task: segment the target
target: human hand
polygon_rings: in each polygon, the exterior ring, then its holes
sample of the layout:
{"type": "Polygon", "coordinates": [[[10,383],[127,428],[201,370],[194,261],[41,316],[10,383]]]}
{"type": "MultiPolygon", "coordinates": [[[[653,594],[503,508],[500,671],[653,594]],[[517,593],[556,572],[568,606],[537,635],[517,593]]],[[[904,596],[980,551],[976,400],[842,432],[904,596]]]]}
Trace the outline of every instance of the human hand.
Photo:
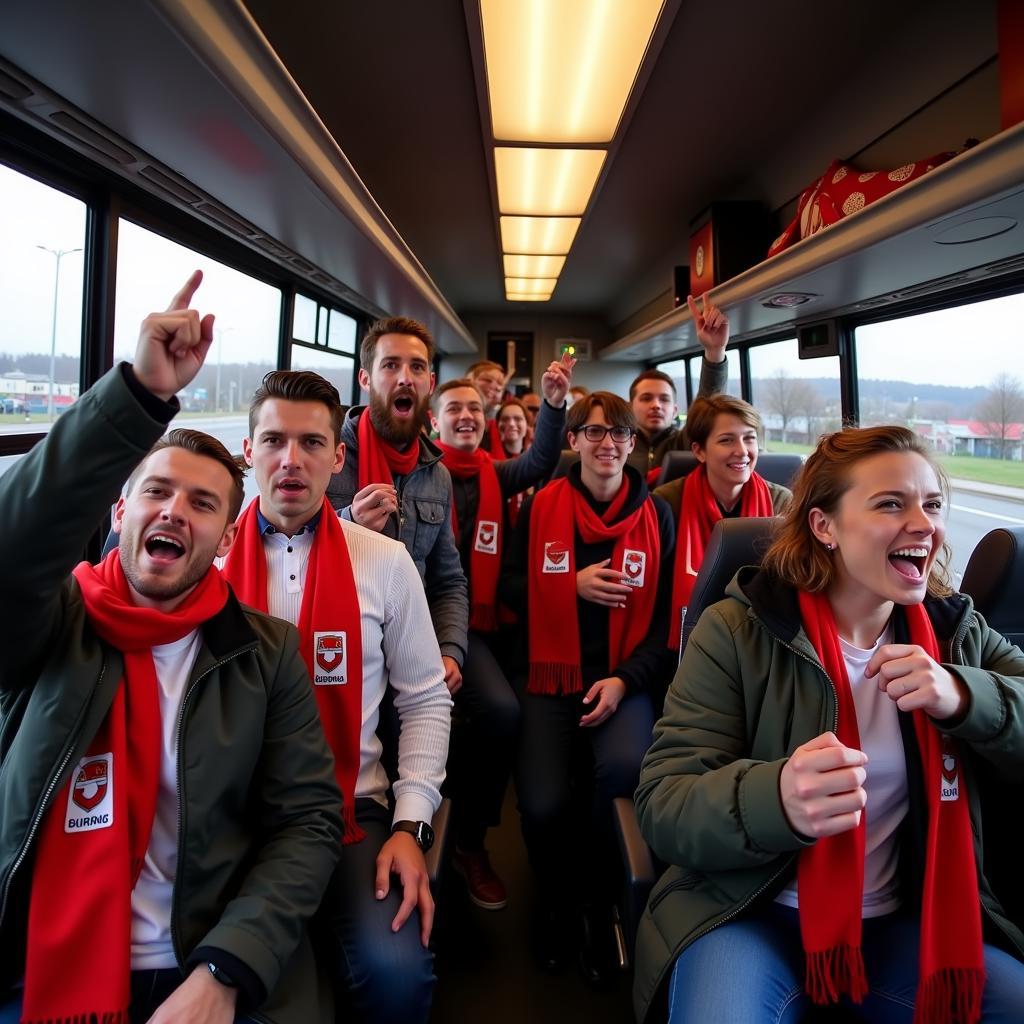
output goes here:
{"type": "Polygon", "coordinates": [[[625,682],[620,677],[612,677],[595,681],[583,699],[583,703],[589,705],[596,697],[597,703],[592,710],[581,718],[579,723],[581,727],[593,727],[602,723],[614,714],[626,693],[627,689],[625,682]]]}
{"type": "Polygon", "coordinates": [[[962,715],[970,696],[963,681],[936,663],[919,645],[887,644],[879,648],[869,661],[865,671],[866,678],[878,677],[878,687],[890,697],[901,711],[923,710],[933,718],[939,721],[962,715]]]}
{"type": "Polygon", "coordinates": [[[462,686],[462,676],[460,667],[455,659],[449,656],[442,655],[442,660],[444,667],[444,681],[449,691],[450,695],[454,696],[462,686]]]}
{"type": "Polygon", "coordinates": [[[372,483],[358,491],[353,498],[351,505],[351,515],[354,522],[376,532],[382,532],[390,515],[398,509],[399,501],[395,487],[390,484],[372,483]]]}
{"type": "Polygon", "coordinates": [[[557,408],[561,407],[571,386],[572,371],[577,361],[568,354],[564,353],[559,361],[552,361],[542,377],[541,384],[541,392],[550,405],[557,408]]]}
{"type": "Polygon", "coordinates": [[[702,294],[702,309],[698,310],[696,302],[692,295],[687,295],[687,304],[693,320],[697,337],[705,351],[706,358],[713,363],[722,361],[725,356],[725,351],[729,338],[729,321],[717,306],[708,304],[706,292],[702,294]]]}
{"type": "Polygon", "coordinates": [[[867,755],[856,749],[844,746],[832,732],[827,732],[798,747],[784,765],[780,777],[780,793],[787,820],[794,831],[808,837],[817,838],[839,834],[858,826],[866,801],[866,793],[863,787],[866,776],[867,755]]]}
{"type": "Polygon", "coordinates": [[[166,311],[149,314],[142,323],[136,350],[133,370],[138,381],[152,393],[167,402],[196,377],[204,362],[213,338],[214,314],[208,314],[201,318],[196,310],[188,307],[203,278],[202,270],[196,270],[172,299],[166,311]]]}
{"type": "Polygon", "coordinates": [[[194,968],[188,976],[157,1008],[149,1019],[148,1024],[233,1024],[238,990],[217,981],[210,973],[206,965],[202,964],[194,968]]]}
{"type": "Polygon", "coordinates": [[[576,572],[576,589],[579,597],[590,602],[612,608],[625,606],[626,600],[634,588],[623,581],[629,579],[625,573],[610,568],[610,558],[582,569],[576,572]]]}
{"type": "Polygon", "coordinates": [[[424,947],[428,945],[433,924],[434,908],[424,854],[411,834],[399,831],[392,834],[382,847],[376,861],[375,895],[378,900],[384,900],[389,893],[391,874],[397,875],[403,888],[403,899],[398,912],[392,922],[391,928],[393,932],[398,932],[408,919],[415,908],[420,908],[421,942],[424,947]]]}

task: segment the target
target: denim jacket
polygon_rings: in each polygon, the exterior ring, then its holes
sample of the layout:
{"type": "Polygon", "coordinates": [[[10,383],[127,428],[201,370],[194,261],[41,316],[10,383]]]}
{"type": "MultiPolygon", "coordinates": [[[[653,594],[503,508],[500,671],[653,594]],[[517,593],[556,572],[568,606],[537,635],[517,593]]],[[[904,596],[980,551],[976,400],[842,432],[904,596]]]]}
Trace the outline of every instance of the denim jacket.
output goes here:
{"type": "MultiPolygon", "coordinates": [[[[383,531],[385,535],[402,541],[409,551],[424,583],[432,620],[442,655],[452,657],[461,667],[466,649],[469,612],[468,587],[454,539],[451,521],[451,477],[441,462],[441,451],[421,435],[419,462],[409,475],[394,477],[399,499],[399,513],[391,516],[383,531]]],[[[360,405],[351,409],[345,418],[341,438],[346,447],[345,463],[341,471],[333,476],[327,490],[327,497],[344,518],[351,520],[351,503],[358,490],[359,447],[358,442],[358,420],[366,408],[360,405]]]]}

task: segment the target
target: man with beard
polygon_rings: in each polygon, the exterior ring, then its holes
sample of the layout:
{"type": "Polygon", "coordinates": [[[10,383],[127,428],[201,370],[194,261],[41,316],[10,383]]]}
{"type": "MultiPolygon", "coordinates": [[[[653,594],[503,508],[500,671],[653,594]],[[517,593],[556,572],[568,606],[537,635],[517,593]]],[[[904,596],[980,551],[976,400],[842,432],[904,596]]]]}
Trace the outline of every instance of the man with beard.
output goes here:
{"type": "MultiPolygon", "coordinates": [[[[658,369],[649,369],[642,372],[631,384],[629,394],[630,405],[638,426],[634,448],[627,463],[647,475],[648,484],[653,487],[657,479],[664,456],[671,450],[691,450],[685,428],[679,429],[674,424],[678,408],[675,384],[670,376],[658,369]]],[[[706,294],[699,309],[692,295],[687,298],[697,337],[704,349],[699,388],[697,397],[707,397],[724,391],[728,382],[728,367],[725,352],[729,336],[729,322],[716,306],[707,304],[706,294]]]]}
{"type": "Polygon", "coordinates": [[[218,440],[193,430],[176,430],[159,437],[179,408],[175,395],[195,379],[212,341],[213,319],[188,308],[202,275],[196,271],[165,312],[152,314],[143,322],[134,363],[116,366],[65,412],[44,440],[5,475],[0,488],[6,563],[19,583],[0,592],[5,657],[0,672],[0,808],[0,1020],[202,1021],[217,1024],[251,1018],[289,1024],[331,1020],[329,1007],[319,1002],[315,961],[303,928],[318,907],[341,848],[341,797],[293,627],[240,605],[211,562],[230,548],[243,492],[242,471],[218,440]],[[97,566],[75,562],[128,475],[130,482],[114,513],[121,544],[97,566]]]}
{"type": "Polygon", "coordinates": [[[327,497],[344,518],[405,543],[424,583],[445,670],[445,682],[452,695],[461,687],[461,667],[466,653],[469,610],[467,582],[454,541],[451,523],[451,480],[448,472],[440,463],[442,452],[423,435],[435,380],[431,367],[434,354],[433,338],[425,326],[410,318],[394,317],[375,322],[361,342],[359,384],[369,395],[369,405],[353,407],[344,420],[341,438],[347,452],[344,464],[328,485],[327,497]]]}

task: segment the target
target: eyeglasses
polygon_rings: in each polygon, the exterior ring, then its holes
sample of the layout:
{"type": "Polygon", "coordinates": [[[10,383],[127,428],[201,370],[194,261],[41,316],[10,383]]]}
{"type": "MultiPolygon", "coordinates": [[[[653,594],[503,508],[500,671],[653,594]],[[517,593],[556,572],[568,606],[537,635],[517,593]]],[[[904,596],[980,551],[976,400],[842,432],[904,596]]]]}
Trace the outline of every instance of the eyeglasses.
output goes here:
{"type": "Polygon", "coordinates": [[[610,434],[613,442],[620,443],[627,443],[632,437],[634,432],[629,427],[623,426],[615,426],[609,427],[596,424],[588,424],[573,433],[582,433],[587,440],[593,443],[601,443],[606,436],[610,434]]]}

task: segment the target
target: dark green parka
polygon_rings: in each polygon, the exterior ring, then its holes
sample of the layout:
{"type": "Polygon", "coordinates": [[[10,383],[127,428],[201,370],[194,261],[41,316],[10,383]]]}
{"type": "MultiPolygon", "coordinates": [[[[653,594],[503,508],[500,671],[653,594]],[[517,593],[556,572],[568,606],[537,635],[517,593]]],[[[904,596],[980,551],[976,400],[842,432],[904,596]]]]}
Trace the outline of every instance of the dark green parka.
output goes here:
{"type": "MultiPolygon", "coordinates": [[[[756,568],[746,568],[729,585],[726,599],[706,609],[693,631],[644,762],[636,801],[642,833],[659,858],[671,865],[652,892],[638,931],[634,996],[637,1019],[642,1021],[681,950],[707,932],[741,914],[756,901],[772,899],[793,877],[796,855],[808,842],[789,827],[780,799],[779,776],[786,760],[798,746],[835,727],[835,689],[801,627],[796,591],[756,568]]],[[[1020,884],[1014,871],[997,871],[1001,825],[1008,840],[1007,805],[983,814],[981,795],[1024,782],[1024,653],[986,625],[965,595],[926,602],[946,668],[964,680],[972,699],[965,718],[947,732],[962,743],[986,938],[1024,960],[1020,884]]],[[[920,765],[909,716],[901,713],[911,806],[901,834],[900,869],[907,905],[914,904],[922,876],[926,809],[920,765]]],[[[904,620],[898,609],[894,621],[897,642],[907,640],[904,620]]]]}

